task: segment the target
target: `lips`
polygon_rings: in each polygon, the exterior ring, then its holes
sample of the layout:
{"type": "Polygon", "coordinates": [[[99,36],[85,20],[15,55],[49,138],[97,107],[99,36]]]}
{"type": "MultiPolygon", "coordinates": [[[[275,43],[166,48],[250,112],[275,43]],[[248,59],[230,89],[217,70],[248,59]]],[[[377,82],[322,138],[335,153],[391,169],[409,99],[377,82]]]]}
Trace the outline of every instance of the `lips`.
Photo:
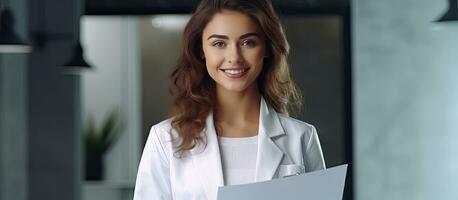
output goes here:
{"type": "Polygon", "coordinates": [[[226,76],[233,79],[237,78],[241,78],[242,77],[246,74],[249,69],[250,68],[227,68],[223,69],[220,69],[226,76]]]}

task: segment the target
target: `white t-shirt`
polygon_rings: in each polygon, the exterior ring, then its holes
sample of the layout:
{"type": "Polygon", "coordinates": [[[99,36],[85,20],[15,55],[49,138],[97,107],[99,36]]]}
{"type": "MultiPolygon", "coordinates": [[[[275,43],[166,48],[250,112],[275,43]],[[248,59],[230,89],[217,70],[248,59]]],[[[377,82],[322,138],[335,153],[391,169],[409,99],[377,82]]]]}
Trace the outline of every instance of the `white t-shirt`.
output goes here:
{"type": "Polygon", "coordinates": [[[258,136],[230,138],[232,137],[218,137],[221,158],[221,162],[224,180],[224,185],[232,185],[249,183],[253,183],[255,179],[255,175],[257,154],[258,140],[258,136]]]}

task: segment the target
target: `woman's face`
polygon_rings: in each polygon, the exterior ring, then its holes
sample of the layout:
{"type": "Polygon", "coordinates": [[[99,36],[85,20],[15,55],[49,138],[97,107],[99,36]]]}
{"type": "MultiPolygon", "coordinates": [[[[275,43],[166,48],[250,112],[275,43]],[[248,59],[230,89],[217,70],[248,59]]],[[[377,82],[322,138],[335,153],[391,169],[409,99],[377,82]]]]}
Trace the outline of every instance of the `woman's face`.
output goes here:
{"type": "Polygon", "coordinates": [[[216,13],[203,30],[202,39],[203,54],[202,56],[205,60],[208,73],[216,83],[217,90],[226,90],[236,92],[243,92],[250,88],[257,90],[257,82],[256,80],[262,69],[263,61],[266,51],[265,37],[259,26],[248,16],[237,11],[223,10],[222,12],[216,13]]]}

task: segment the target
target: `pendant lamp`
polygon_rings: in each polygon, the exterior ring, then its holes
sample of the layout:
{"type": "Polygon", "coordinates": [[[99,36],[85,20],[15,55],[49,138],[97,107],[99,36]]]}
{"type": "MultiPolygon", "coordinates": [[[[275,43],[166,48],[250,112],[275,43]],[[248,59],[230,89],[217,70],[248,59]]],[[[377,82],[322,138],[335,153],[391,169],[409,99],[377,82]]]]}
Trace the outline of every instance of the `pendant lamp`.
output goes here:
{"type": "Polygon", "coordinates": [[[72,56],[68,62],[64,65],[65,69],[64,70],[66,74],[78,74],[84,70],[87,69],[91,69],[91,67],[86,61],[84,58],[84,52],[80,42],[79,43],[79,39],[74,45],[73,48],[73,52],[72,56]]]}
{"type": "Polygon", "coordinates": [[[448,6],[449,4],[449,7],[447,11],[441,18],[436,21],[439,22],[449,22],[453,21],[458,22],[458,0],[447,0],[449,1],[448,6]]]}
{"type": "Polygon", "coordinates": [[[78,74],[86,69],[90,69],[92,68],[90,64],[85,60],[84,55],[84,51],[82,46],[80,42],[80,29],[79,31],[80,23],[80,3],[84,0],[73,0],[74,2],[73,25],[74,23],[74,38],[76,38],[74,43],[72,56],[69,60],[64,66],[64,73],[69,74],[78,74]]]}
{"type": "Polygon", "coordinates": [[[20,38],[14,29],[14,22],[15,24],[14,17],[12,11],[8,7],[10,2],[5,1],[0,10],[0,53],[29,53],[31,50],[31,46],[24,42],[20,38]]]}

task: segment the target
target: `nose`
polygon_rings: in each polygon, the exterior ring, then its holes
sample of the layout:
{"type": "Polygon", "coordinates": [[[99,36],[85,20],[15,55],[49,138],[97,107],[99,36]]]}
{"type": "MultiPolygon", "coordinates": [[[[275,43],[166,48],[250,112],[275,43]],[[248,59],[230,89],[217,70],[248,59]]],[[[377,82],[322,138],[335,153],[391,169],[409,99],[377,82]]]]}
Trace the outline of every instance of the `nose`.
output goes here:
{"type": "Polygon", "coordinates": [[[230,47],[228,49],[226,57],[228,62],[228,63],[233,64],[238,64],[242,63],[243,58],[240,52],[238,45],[230,45],[230,47]]]}

